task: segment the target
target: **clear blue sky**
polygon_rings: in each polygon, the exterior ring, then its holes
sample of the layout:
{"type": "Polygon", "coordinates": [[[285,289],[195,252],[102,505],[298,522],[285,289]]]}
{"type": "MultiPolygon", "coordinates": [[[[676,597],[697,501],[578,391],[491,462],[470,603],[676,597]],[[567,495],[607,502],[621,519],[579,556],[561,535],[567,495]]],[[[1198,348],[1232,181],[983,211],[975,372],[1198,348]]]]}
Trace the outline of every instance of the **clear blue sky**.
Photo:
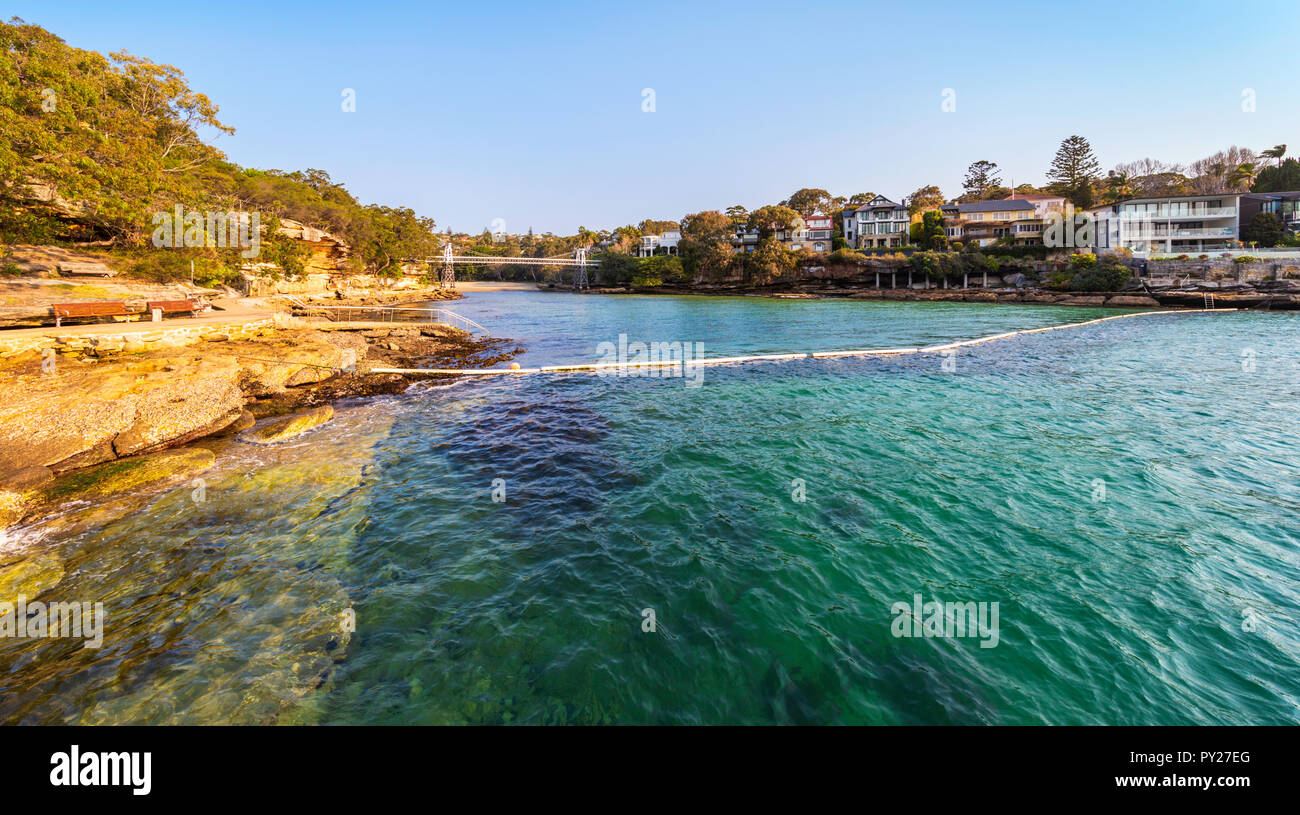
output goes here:
{"type": "Polygon", "coordinates": [[[366,203],[405,205],[458,231],[479,231],[500,217],[510,232],[598,229],[740,203],[750,208],[776,202],[802,186],[825,187],[837,195],[874,190],[896,199],[932,182],[955,196],[968,163],[983,158],[999,163],[1005,181],[1040,184],[1060,140],[1076,132],[1088,138],[1104,167],[1146,156],[1186,163],[1233,144],[1260,149],[1287,142],[1300,154],[1300,18],[1291,2],[962,2],[668,4],[475,2],[146,3],[67,0],[15,0],[9,12],[51,30],[74,46],[106,52],[121,49],[182,68],[194,88],[210,95],[236,133],[216,141],[234,162],[260,168],[324,169],[366,203]],[[356,113],[340,111],[342,89],[356,89],[356,113]],[[643,88],[655,89],[655,113],[642,112],[643,88]],[[1241,111],[1244,88],[1255,89],[1256,112],[1241,111]],[[943,89],[955,90],[956,112],[941,111],[943,89]]]}

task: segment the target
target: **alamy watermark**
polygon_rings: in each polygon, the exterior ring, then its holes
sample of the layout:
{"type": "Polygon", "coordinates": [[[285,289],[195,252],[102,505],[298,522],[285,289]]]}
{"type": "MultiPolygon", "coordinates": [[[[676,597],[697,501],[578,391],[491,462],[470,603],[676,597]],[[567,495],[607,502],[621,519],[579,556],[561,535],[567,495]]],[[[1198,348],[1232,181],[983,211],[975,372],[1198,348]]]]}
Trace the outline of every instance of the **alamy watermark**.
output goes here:
{"type": "Polygon", "coordinates": [[[51,769],[49,779],[51,786],[124,786],[132,789],[132,794],[138,796],[148,795],[151,791],[151,752],[111,752],[81,751],[79,745],[73,744],[68,751],[53,752],[50,759],[51,769]]]}
{"type": "Polygon", "coordinates": [[[600,376],[634,376],[656,378],[687,378],[685,386],[689,388],[699,387],[703,380],[703,366],[699,364],[703,354],[703,344],[699,342],[628,342],[627,334],[620,334],[617,343],[601,342],[596,346],[597,364],[596,373],[600,376]]]}
{"type": "Polygon", "coordinates": [[[84,647],[98,649],[103,644],[103,625],[105,617],[103,603],[57,602],[28,602],[26,595],[19,595],[14,602],[0,602],[0,638],[69,638],[86,640],[84,647]]]}
{"type": "Polygon", "coordinates": [[[1096,229],[1094,216],[1088,212],[1076,212],[1073,205],[1067,203],[1061,212],[1048,212],[1042,240],[1045,246],[1053,248],[1092,248],[1095,243],[1096,229]]]}
{"type": "Polygon", "coordinates": [[[181,204],[177,204],[172,212],[158,212],[153,215],[152,223],[156,226],[151,237],[154,248],[240,248],[242,258],[256,258],[260,253],[260,213],[239,211],[211,212],[186,211],[181,204]]]}
{"type": "Polygon", "coordinates": [[[922,594],[918,593],[913,596],[911,604],[905,601],[895,602],[890,610],[895,618],[890,628],[896,638],[956,638],[979,637],[981,649],[997,647],[999,640],[999,602],[943,602],[937,599],[924,603],[922,594]]]}

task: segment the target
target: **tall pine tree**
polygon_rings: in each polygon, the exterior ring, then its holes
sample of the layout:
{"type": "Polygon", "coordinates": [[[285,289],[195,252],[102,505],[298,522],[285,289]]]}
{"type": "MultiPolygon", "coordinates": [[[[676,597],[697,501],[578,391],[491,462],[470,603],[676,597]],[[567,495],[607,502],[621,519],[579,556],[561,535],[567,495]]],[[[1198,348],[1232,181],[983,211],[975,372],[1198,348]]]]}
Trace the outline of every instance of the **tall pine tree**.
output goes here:
{"type": "Polygon", "coordinates": [[[1001,180],[997,163],[981,160],[973,163],[969,166],[963,184],[965,193],[962,197],[963,202],[974,202],[984,200],[990,190],[1000,184],[1001,180]]]}
{"type": "Polygon", "coordinates": [[[1076,207],[1083,208],[1091,207],[1093,203],[1093,182],[1101,172],[1101,165],[1093,153],[1089,142],[1081,136],[1073,135],[1063,141],[1054,158],[1047,175],[1051,182],[1050,189],[1068,198],[1076,207]]]}

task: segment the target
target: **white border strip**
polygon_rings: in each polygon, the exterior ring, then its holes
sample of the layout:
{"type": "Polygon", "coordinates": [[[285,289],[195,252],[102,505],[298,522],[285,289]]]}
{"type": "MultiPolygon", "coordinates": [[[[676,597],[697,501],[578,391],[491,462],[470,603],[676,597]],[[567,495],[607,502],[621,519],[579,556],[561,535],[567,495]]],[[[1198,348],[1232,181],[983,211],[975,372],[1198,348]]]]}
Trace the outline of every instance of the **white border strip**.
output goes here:
{"type": "MultiPolygon", "coordinates": [[[[1234,308],[1148,311],[1116,315],[1080,322],[1000,333],[979,338],[933,346],[755,355],[693,360],[685,363],[687,367],[755,362],[771,362],[813,358],[819,359],[856,356],[885,356],[921,353],[938,353],[962,347],[996,341],[1017,336],[1086,326],[1113,320],[1156,315],[1238,311],[1234,308]]],[[[546,366],[534,368],[452,369],[372,368],[369,373],[445,375],[493,375],[580,372],[619,369],[681,367],[683,360],[656,361],[613,363],[591,363],[546,366]]]]}

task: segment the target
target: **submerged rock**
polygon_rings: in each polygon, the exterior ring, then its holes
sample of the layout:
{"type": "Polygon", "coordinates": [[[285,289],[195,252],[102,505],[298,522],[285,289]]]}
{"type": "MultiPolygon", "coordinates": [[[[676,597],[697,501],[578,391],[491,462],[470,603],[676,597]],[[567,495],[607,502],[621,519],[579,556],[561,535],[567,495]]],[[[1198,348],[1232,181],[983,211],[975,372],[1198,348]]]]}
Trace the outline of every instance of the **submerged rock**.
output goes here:
{"type": "Polygon", "coordinates": [[[186,478],[211,466],[215,460],[214,454],[206,449],[192,448],[167,451],[117,460],[76,471],[56,478],[45,479],[26,489],[0,488],[0,529],[16,524],[24,520],[48,516],[75,502],[94,501],[97,507],[108,507],[107,501],[186,478]]]}
{"type": "Polygon", "coordinates": [[[32,466],[15,471],[0,479],[0,530],[21,521],[31,510],[34,497],[38,490],[53,480],[54,476],[49,468],[41,466],[32,466]]]}
{"type": "Polygon", "coordinates": [[[29,501],[24,494],[8,490],[0,489],[0,529],[19,523],[30,511],[29,501]]]}
{"type": "Polygon", "coordinates": [[[0,602],[13,602],[20,596],[30,600],[55,587],[63,578],[65,573],[63,562],[58,556],[52,553],[42,553],[11,564],[0,564],[0,602]]]}
{"type": "Polygon", "coordinates": [[[1106,300],[1106,305],[1113,307],[1144,307],[1157,308],[1161,305],[1156,299],[1146,296],[1140,295],[1116,295],[1106,300]]]}
{"type": "Polygon", "coordinates": [[[237,433],[250,428],[256,424],[256,419],[251,411],[245,409],[241,411],[240,416],[223,431],[222,435],[237,433]]]}
{"type": "Polygon", "coordinates": [[[344,577],[353,573],[352,545],[372,510],[359,486],[393,420],[389,407],[374,403],[340,409],[333,421],[341,427],[324,429],[311,444],[256,448],[230,440],[209,442],[227,449],[204,475],[206,497],[196,502],[187,486],[148,495],[145,504],[132,495],[130,511],[107,511],[110,501],[72,508],[42,529],[46,539],[61,539],[67,574],[53,596],[105,601],[104,647],[94,651],[74,642],[63,648],[32,640],[8,644],[21,673],[0,676],[0,722],[43,724],[304,724],[322,720],[330,704],[329,693],[359,627],[365,625],[365,609],[355,609],[344,577]]]}
{"type": "Polygon", "coordinates": [[[269,444],[284,441],[298,436],[307,431],[332,419],[334,414],[333,408],[328,405],[324,405],[311,410],[274,420],[258,428],[253,429],[245,433],[242,438],[247,441],[260,444],[269,444]]]}
{"type": "Polygon", "coordinates": [[[58,505],[69,501],[108,498],[183,478],[209,468],[216,458],[211,451],[199,447],[169,451],[119,460],[78,471],[59,478],[38,493],[39,500],[46,505],[58,505]]]}

